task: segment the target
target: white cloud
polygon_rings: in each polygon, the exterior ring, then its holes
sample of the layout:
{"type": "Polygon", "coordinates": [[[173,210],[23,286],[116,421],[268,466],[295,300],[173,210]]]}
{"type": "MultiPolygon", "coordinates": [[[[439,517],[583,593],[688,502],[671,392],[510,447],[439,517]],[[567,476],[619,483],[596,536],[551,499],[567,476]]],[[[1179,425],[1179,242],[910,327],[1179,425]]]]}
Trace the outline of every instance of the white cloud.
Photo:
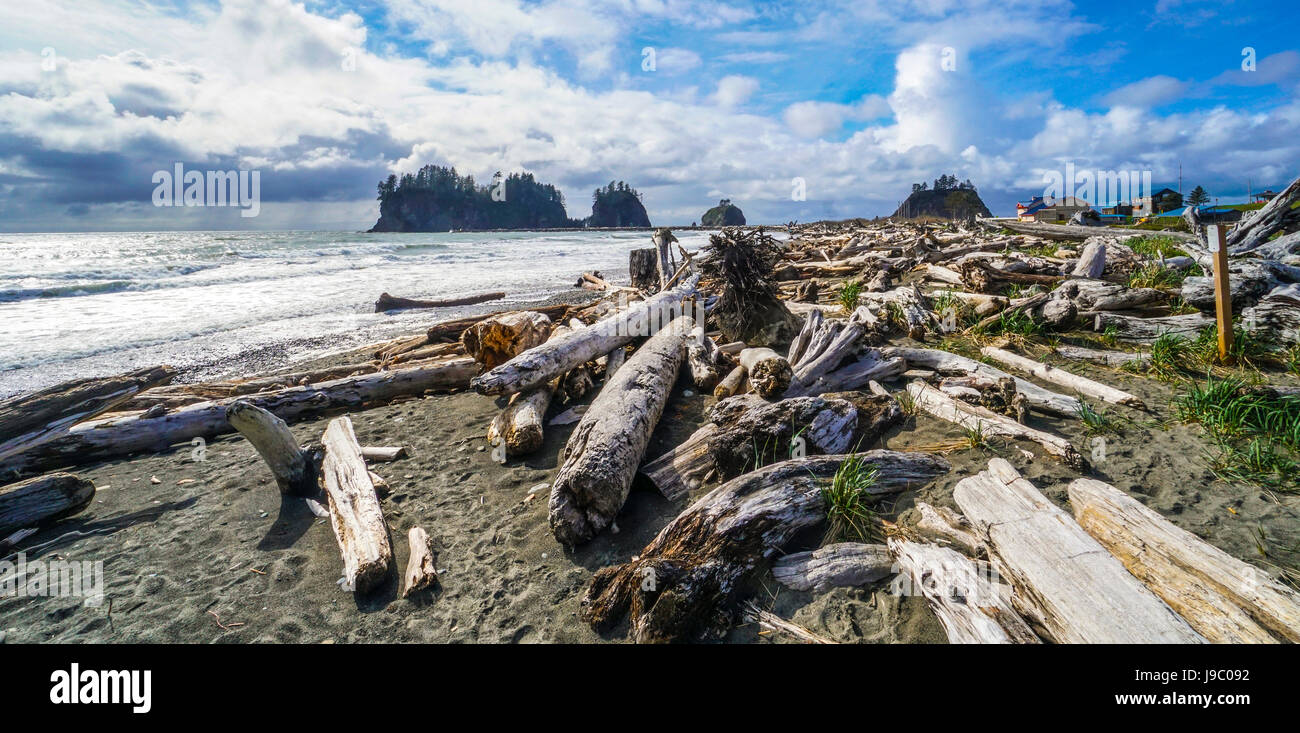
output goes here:
{"type": "Polygon", "coordinates": [[[1142,108],[1158,107],[1167,103],[1179,100],[1188,92],[1189,86],[1186,82],[1164,75],[1157,75],[1123,86],[1108,93],[1101,99],[1105,105],[1113,107],[1122,106],[1142,108]]]}
{"type": "Polygon", "coordinates": [[[868,95],[855,104],[851,105],[814,101],[798,102],[787,107],[783,113],[783,119],[786,124],[796,135],[806,138],[818,138],[837,131],[847,120],[867,121],[889,115],[891,110],[887,101],[878,95],[868,95]]]}
{"type": "Polygon", "coordinates": [[[745,103],[760,87],[758,80],[751,77],[740,75],[728,75],[719,81],[716,92],[713,98],[719,105],[726,107],[732,107],[745,103]]]}
{"type": "Polygon", "coordinates": [[[700,66],[702,61],[699,55],[693,51],[687,49],[670,47],[656,50],[656,71],[671,75],[684,73],[700,66]]]}

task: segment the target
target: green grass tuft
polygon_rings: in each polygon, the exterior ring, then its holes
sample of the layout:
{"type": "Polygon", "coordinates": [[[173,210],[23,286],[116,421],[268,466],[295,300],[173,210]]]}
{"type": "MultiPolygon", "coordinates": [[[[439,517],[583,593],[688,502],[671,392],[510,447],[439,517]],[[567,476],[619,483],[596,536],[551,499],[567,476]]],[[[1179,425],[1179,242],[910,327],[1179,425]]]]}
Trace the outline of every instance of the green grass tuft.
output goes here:
{"type": "Polygon", "coordinates": [[[878,468],[866,462],[862,456],[854,453],[843,461],[829,485],[822,490],[827,507],[828,528],[825,540],[827,544],[839,541],[864,541],[880,538],[879,521],[871,506],[871,495],[868,491],[877,484],[878,468]]]}

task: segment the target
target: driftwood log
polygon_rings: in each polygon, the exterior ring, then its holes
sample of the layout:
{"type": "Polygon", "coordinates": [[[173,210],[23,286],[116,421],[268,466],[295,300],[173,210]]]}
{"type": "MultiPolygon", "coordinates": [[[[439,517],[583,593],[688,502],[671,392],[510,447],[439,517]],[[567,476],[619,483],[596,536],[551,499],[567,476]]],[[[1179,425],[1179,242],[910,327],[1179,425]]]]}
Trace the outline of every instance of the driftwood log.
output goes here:
{"type": "Polygon", "coordinates": [[[658,292],[659,288],[658,268],[657,264],[658,256],[655,248],[633,249],[629,255],[629,273],[631,286],[650,294],[658,292]]]}
{"type": "Polygon", "coordinates": [[[715,398],[722,399],[734,395],[743,393],[745,391],[747,382],[747,369],[742,365],[737,365],[718,383],[713,392],[715,398]]]}
{"type": "Polygon", "coordinates": [[[627,309],[587,327],[570,333],[522,353],[503,364],[475,378],[471,385],[481,394],[508,394],[535,388],[642,336],[650,335],[656,327],[666,325],[680,314],[683,299],[695,291],[698,276],[693,276],[677,287],[631,305],[627,309]]]}
{"type": "Polygon", "coordinates": [[[268,466],[282,494],[301,496],[314,495],[318,490],[316,471],[307,454],[294,438],[285,421],[269,411],[241,400],[233,402],[226,410],[226,416],[231,426],[247,439],[268,466]]]}
{"type": "Polygon", "coordinates": [[[32,528],[80,512],[92,502],[95,494],[95,487],[92,481],[66,473],[53,473],[36,477],[0,488],[0,538],[17,529],[32,528]]]}
{"type": "Polygon", "coordinates": [[[1011,582],[1015,606],[1042,637],[1058,643],[1202,643],[1206,641],[1126,569],[1067,514],[1049,501],[1005,460],[994,457],[986,471],[959,481],[954,490],[954,499],[987,542],[998,573],[1011,582]]]}
{"type": "Polygon", "coordinates": [[[561,543],[571,546],[586,542],[610,524],[624,503],[637,469],[675,381],[684,355],[684,344],[696,322],[689,316],[682,316],[654,335],[634,353],[592,403],[571,435],[563,453],[563,460],[550,494],[549,520],[552,531],[561,543]]]}
{"type": "Polygon", "coordinates": [[[993,435],[1031,441],[1039,444],[1050,454],[1060,459],[1076,470],[1082,470],[1086,465],[1084,459],[1065,438],[1026,426],[982,407],[959,400],[919,380],[915,380],[908,387],[908,391],[917,407],[934,416],[954,423],[965,429],[977,431],[986,436],[993,435]]]}
{"type": "Polygon", "coordinates": [[[1080,477],[1068,487],[1071,508],[1078,523],[1132,573],[1208,640],[1215,643],[1275,643],[1279,641],[1300,642],[1300,595],[1272,579],[1268,573],[1235,558],[1170,523],[1167,519],[1107,483],[1080,477]]]}
{"type": "Polygon", "coordinates": [[[744,367],[749,387],[757,394],[763,397],[778,397],[785,393],[791,383],[793,373],[788,360],[769,348],[763,347],[747,348],[740,353],[738,359],[740,366],[744,367]]]}
{"type": "MultiPolygon", "coordinates": [[[[586,392],[579,388],[586,373],[585,366],[569,373],[575,377],[570,381],[569,375],[553,380],[538,387],[512,395],[508,404],[490,423],[487,432],[487,443],[495,448],[499,446],[503,447],[506,457],[515,457],[530,454],[541,448],[544,443],[544,419],[556,391],[563,387],[567,393],[586,392]]],[[[552,331],[550,339],[556,339],[573,330],[569,326],[560,324],[552,331]]],[[[621,347],[610,354],[623,353],[621,347]]]]}
{"type": "Polygon", "coordinates": [[[505,298],[505,292],[494,292],[471,295],[458,298],[435,300],[428,300],[412,299],[392,296],[385,292],[378,299],[375,304],[375,313],[409,309],[422,309],[471,305],[505,298]]]}
{"type": "Polygon", "coordinates": [[[1066,345],[1061,345],[1053,348],[1053,353],[1065,358],[1082,361],[1086,361],[1112,367],[1122,367],[1132,364],[1136,366],[1143,365],[1149,361],[1149,356],[1142,353],[1102,350],[1066,345]]]}
{"type": "Polygon", "coordinates": [[[76,424],[92,418],[126,402],[145,390],[168,383],[176,373],[171,367],[161,366],[138,370],[114,377],[84,379],[60,384],[34,393],[0,400],[0,461],[33,449],[48,441],[66,434],[76,424]]]}
{"type": "Polygon", "coordinates": [[[1110,403],[1124,405],[1145,410],[1145,404],[1136,396],[1124,391],[1066,371],[996,347],[988,346],[981,349],[982,354],[1006,366],[1031,374],[1039,379],[1066,387],[1078,395],[1096,398],[1110,403]]]}
{"type": "Polygon", "coordinates": [[[888,549],[896,560],[899,571],[911,593],[923,596],[943,627],[951,644],[1008,644],[1041,643],[1028,624],[1013,608],[1010,587],[994,580],[995,573],[989,571],[985,565],[944,547],[892,537],[888,540],[888,549]]]}
{"type": "Polygon", "coordinates": [[[431,588],[438,582],[436,567],[436,559],[429,536],[425,530],[419,527],[412,527],[408,534],[409,557],[403,579],[402,597],[406,598],[417,592],[431,588]]]}
{"type": "Polygon", "coordinates": [[[854,587],[876,582],[894,573],[894,561],[885,545],[850,542],[843,542],[824,546],[816,550],[789,554],[775,561],[772,566],[772,573],[775,580],[785,586],[797,591],[820,594],[837,587],[854,587]]]}
{"type": "Polygon", "coordinates": [[[546,315],[531,311],[518,311],[504,315],[487,318],[467,328],[461,335],[461,342],[466,353],[482,365],[485,370],[490,370],[518,355],[547,341],[551,333],[551,321],[546,315]]]}
{"type": "Polygon", "coordinates": [[[322,482],[328,499],[331,522],[344,561],[344,573],[340,585],[344,590],[365,593],[382,582],[390,569],[393,557],[386,524],[375,488],[357,442],[350,417],[343,416],[331,420],[323,435],[322,482]]]}
{"type": "MultiPolygon", "coordinates": [[[[235,399],[194,404],[157,416],[145,414],[90,421],[76,425],[66,435],[0,463],[0,470],[39,471],[140,452],[164,450],[197,437],[207,438],[234,432],[225,412],[235,399]]],[[[462,358],[434,364],[352,377],[243,397],[244,401],[267,410],[287,421],[423,395],[427,392],[465,388],[477,367],[471,358],[462,358]]]]}
{"type": "MultiPolygon", "coordinates": [[[[826,509],[822,491],[825,480],[833,476],[846,456],[807,457],[774,464],[731,480],[702,497],[674,519],[630,562],[597,571],[584,598],[582,618],[599,630],[607,630],[626,615],[631,617],[631,638],[640,643],[683,641],[718,636],[731,625],[731,614],[736,595],[796,533],[825,521],[826,509]]],[[[862,454],[864,461],[879,470],[873,492],[888,493],[918,487],[949,471],[950,465],[941,458],[922,453],[871,451],[862,454]]]]}
{"type": "Polygon", "coordinates": [[[940,350],[899,347],[887,347],[880,350],[885,358],[902,357],[910,367],[922,367],[946,374],[968,374],[985,376],[994,379],[1013,378],[1017,389],[1035,410],[1053,415],[1078,418],[1080,403],[1077,398],[1050,391],[1024,379],[1018,378],[989,365],[949,352],[940,350]]]}
{"type": "Polygon", "coordinates": [[[1191,339],[1196,339],[1204,329],[1215,324],[1215,319],[1200,313],[1151,318],[1138,318],[1114,313],[1100,312],[1095,315],[1093,328],[1096,332],[1112,332],[1117,340],[1135,343],[1151,343],[1164,333],[1191,339]]]}

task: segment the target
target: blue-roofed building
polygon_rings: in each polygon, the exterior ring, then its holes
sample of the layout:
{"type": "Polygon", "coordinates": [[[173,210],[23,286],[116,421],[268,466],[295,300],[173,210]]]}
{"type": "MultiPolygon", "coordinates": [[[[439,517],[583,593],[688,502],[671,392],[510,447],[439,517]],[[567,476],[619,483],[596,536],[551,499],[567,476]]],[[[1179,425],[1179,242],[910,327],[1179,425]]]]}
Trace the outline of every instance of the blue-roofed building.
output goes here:
{"type": "MultiPolygon", "coordinates": [[[[1205,205],[1197,207],[1198,216],[1203,223],[1224,223],[1240,221],[1243,213],[1241,210],[1223,207],[1205,205]]],[[[1161,213],[1162,217],[1182,217],[1187,207],[1182,207],[1161,213]]]]}

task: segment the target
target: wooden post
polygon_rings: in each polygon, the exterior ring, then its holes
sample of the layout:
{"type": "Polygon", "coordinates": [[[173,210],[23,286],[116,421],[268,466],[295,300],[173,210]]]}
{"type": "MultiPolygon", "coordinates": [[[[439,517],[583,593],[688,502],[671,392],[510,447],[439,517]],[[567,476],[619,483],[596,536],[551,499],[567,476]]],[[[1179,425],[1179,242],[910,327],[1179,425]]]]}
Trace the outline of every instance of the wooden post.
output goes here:
{"type": "Polygon", "coordinates": [[[1221,363],[1228,363],[1233,340],[1231,291],[1229,281],[1228,254],[1222,225],[1214,224],[1206,226],[1208,248],[1214,259],[1214,277],[1219,354],[1221,363]]]}

